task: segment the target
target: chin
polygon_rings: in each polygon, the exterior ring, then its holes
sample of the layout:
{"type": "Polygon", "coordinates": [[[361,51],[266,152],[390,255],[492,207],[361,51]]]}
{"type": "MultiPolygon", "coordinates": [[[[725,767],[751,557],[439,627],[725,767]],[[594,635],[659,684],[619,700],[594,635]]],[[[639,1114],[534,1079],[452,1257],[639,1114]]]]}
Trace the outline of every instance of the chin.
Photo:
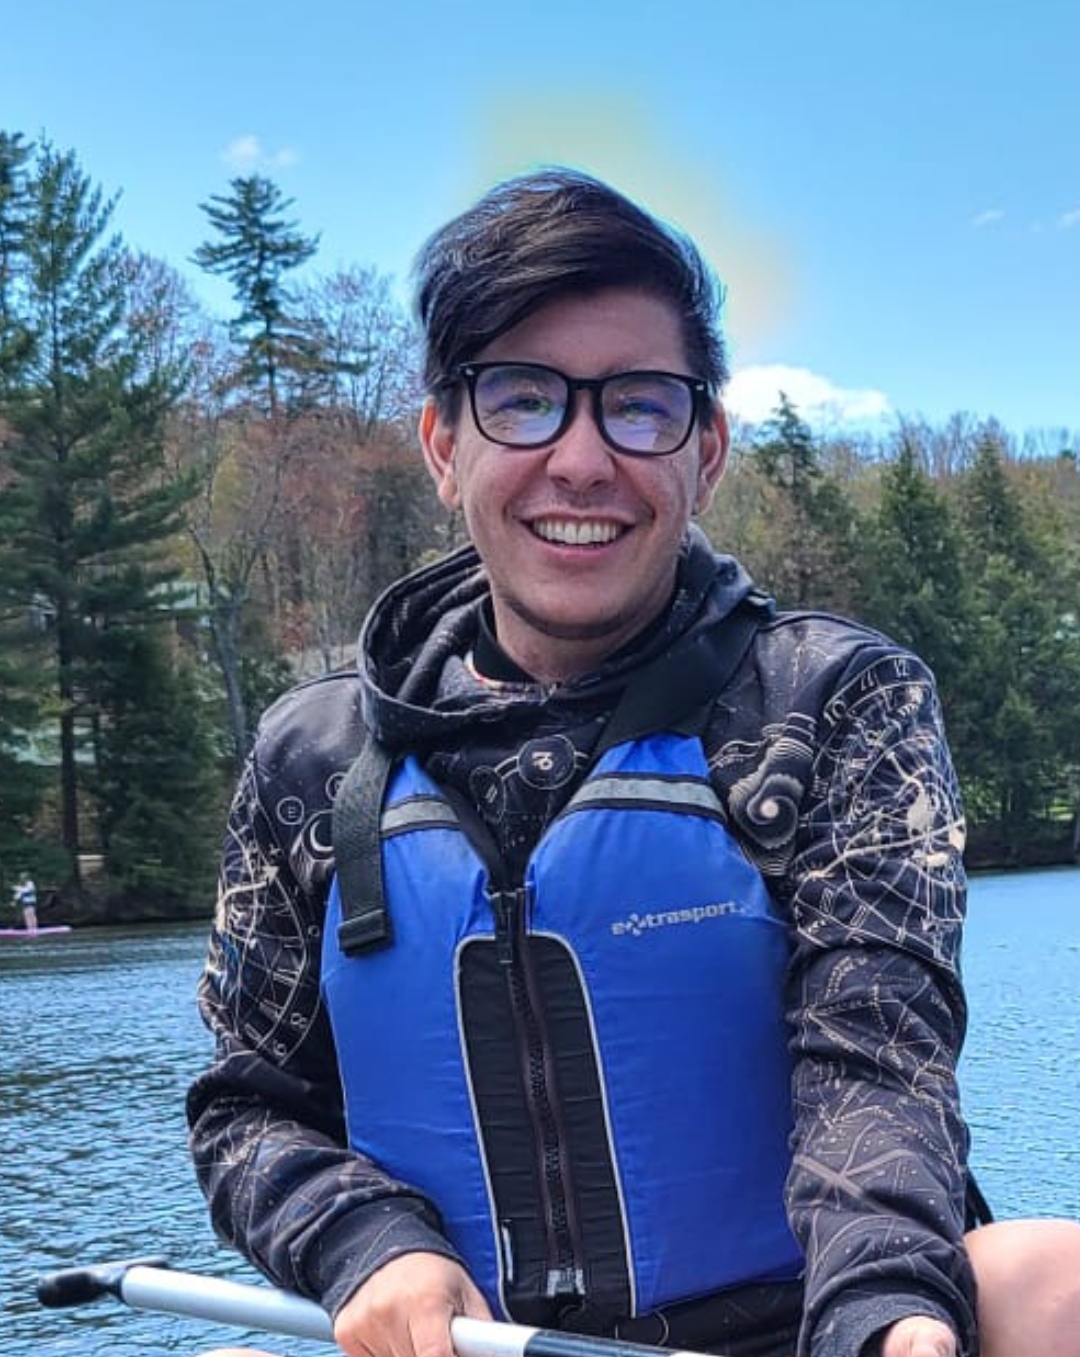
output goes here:
{"type": "Polygon", "coordinates": [[[629,629],[634,630],[644,623],[638,623],[638,608],[610,609],[601,612],[535,608],[516,599],[511,606],[517,617],[535,632],[555,640],[570,642],[601,642],[610,638],[616,646],[629,629]]]}

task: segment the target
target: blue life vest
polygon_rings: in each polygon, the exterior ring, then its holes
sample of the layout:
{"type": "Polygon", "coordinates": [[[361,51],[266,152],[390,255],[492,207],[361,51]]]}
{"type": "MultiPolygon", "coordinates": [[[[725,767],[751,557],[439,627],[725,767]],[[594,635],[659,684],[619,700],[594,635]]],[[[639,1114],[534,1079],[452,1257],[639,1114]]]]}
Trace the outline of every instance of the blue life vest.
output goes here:
{"type": "MultiPolygon", "coordinates": [[[[727,832],[698,737],[658,733],[608,749],[535,847],[524,882],[524,941],[563,954],[582,996],[586,1035],[599,1072],[598,1123],[616,1192],[619,1263],[628,1279],[627,1318],[751,1280],[798,1276],[804,1261],[787,1223],[782,1191],[790,1164],[791,1070],[782,998],[789,943],[763,881],[727,832]]],[[[350,1143],[395,1177],[417,1188],[438,1207],[447,1234],[496,1313],[517,1317],[508,1305],[515,1274],[512,1234],[494,1199],[489,1129],[479,1116],[476,1071],[485,1059],[484,1039],[508,1042],[511,1034],[471,1031],[463,1006],[462,978],[471,948],[499,949],[488,870],[450,804],[414,758],[407,758],[391,774],[381,822],[383,863],[393,945],[354,958],[343,955],[337,938],[342,906],[336,880],[331,888],[324,937],[322,984],[338,1053],[350,1143]]],[[[588,1256],[580,1280],[586,1296],[594,1283],[588,1256]]],[[[536,1149],[522,1136],[525,1163],[536,1149]]]]}

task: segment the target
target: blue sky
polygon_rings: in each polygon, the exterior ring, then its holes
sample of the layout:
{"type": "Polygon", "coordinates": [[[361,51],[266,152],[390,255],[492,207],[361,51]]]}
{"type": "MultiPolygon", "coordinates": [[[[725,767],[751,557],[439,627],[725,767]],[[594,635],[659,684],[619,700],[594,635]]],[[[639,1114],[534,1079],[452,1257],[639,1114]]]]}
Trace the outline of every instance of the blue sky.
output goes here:
{"type": "Polygon", "coordinates": [[[498,177],[543,163],[566,162],[599,174],[692,232],[724,278],[735,377],[729,403],[750,419],[771,405],[781,384],[820,427],[848,418],[995,416],[1013,433],[1080,431],[1080,6],[1070,0],[695,0],[288,0],[3,0],[0,22],[0,127],[75,150],[86,172],[120,198],[114,222],[130,244],[172,262],[214,310],[226,311],[229,297],[187,261],[209,231],[199,205],[239,173],[267,173],[291,199],[302,230],[322,235],[313,270],[371,265],[405,283],[413,254],[428,233],[498,177]]]}

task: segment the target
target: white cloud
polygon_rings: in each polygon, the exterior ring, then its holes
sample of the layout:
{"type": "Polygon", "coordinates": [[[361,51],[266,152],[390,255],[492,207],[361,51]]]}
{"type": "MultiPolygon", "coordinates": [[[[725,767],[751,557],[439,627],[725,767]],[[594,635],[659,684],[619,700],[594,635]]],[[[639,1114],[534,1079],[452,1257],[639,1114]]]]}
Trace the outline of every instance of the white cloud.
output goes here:
{"type": "Polygon", "coordinates": [[[242,174],[249,174],[260,169],[284,169],[296,164],[299,159],[298,153],[291,147],[284,147],[272,153],[265,151],[259,137],[253,134],[245,134],[235,138],[226,146],[221,155],[221,159],[232,169],[242,174]]]}
{"type": "Polygon", "coordinates": [[[1005,215],[1003,210],[996,208],[989,208],[973,216],[970,220],[970,224],[976,228],[982,228],[1002,220],[1005,215]]]}
{"type": "Polygon", "coordinates": [[[1072,229],[1080,226],[1080,205],[1078,207],[1064,213],[1057,218],[1057,224],[1060,229],[1065,230],[1072,229]]]}
{"type": "Polygon", "coordinates": [[[233,139],[222,152],[221,158],[231,168],[240,172],[250,171],[258,164],[261,156],[261,149],[259,140],[256,136],[249,134],[233,139]]]}
{"type": "Polygon", "coordinates": [[[782,365],[762,365],[741,370],[734,375],[725,394],[725,404],[732,415],[748,423],[763,423],[775,413],[782,392],[789,398],[802,419],[812,426],[849,424],[865,426],[888,418],[893,412],[889,401],[883,392],[871,389],[852,390],[839,387],[828,379],[807,369],[782,365]]]}

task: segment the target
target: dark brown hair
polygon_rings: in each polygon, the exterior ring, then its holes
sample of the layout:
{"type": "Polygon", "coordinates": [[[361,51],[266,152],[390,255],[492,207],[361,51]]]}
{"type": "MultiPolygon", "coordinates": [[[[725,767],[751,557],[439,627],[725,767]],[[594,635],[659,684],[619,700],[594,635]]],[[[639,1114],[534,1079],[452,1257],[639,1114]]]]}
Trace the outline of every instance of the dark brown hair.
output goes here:
{"type": "Polygon", "coordinates": [[[679,318],[691,373],[706,380],[715,395],[729,377],[719,315],[724,293],[693,241],[603,182],[576,170],[553,168],[516,177],[496,185],[473,206],[434,233],[419,252],[414,269],[416,307],[424,338],[424,383],[447,415],[455,416],[460,393],[457,366],[475,358],[486,345],[546,303],[566,294],[586,294],[615,285],[646,288],[672,304],[679,318]]]}

